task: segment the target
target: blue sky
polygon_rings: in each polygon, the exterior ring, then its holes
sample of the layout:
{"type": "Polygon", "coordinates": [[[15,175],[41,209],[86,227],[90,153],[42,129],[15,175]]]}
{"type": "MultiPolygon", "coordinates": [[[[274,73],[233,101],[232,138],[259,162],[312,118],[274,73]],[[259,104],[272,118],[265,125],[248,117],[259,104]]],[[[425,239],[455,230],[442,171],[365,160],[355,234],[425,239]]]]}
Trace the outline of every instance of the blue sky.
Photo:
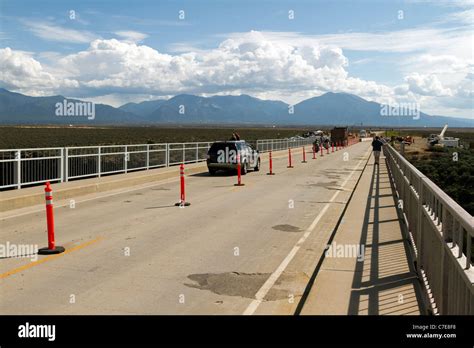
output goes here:
{"type": "Polygon", "coordinates": [[[293,103],[330,91],[353,93],[370,100],[389,103],[416,102],[424,112],[442,115],[472,117],[473,55],[473,1],[286,1],[104,1],[10,1],[0,0],[0,86],[29,95],[48,95],[57,94],[103,102],[116,106],[129,102],[169,97],[179,93],[189,93],[203,95],[244,93],[265,99],[278,99],[293,103]]]}

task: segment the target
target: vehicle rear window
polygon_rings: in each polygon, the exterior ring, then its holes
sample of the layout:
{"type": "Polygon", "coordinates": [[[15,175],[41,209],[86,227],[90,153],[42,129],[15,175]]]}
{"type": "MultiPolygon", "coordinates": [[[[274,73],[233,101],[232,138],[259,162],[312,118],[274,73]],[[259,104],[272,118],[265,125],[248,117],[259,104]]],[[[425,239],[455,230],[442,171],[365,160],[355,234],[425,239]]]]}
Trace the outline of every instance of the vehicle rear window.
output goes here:
{"type": "Polygon", "coordinates": [[[209,151],[209,153],[216,154],[219,150],[223,150],[225,151],[227,147],[229,152],[231,150],[236,150],[236,148],[235,144],[231,143],[214,143],[211,147],[209,151]]]}

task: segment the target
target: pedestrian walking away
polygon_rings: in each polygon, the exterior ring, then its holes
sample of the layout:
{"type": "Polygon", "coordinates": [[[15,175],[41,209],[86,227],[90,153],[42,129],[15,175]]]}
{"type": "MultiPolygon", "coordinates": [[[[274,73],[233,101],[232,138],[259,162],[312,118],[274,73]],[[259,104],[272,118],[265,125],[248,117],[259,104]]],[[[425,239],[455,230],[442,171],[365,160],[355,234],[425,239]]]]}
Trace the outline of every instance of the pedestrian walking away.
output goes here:
{"type": "Polygon", "coordinates": [[[380,140],[379,136],[375,136],[374,140],[373,140],[371,145],[372,145],[374,156],[375,162],[373,162],[377,165],[379,165],[380,151],[381,153],[382,146],[385,144],[380,140]]]}

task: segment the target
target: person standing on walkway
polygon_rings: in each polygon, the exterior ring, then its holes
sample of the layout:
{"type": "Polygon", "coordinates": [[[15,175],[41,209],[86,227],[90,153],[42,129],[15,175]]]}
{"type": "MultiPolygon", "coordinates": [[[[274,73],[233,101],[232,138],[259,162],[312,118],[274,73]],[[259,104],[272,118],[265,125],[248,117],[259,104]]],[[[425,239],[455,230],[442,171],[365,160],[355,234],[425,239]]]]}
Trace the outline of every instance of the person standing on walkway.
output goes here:
{"type": "Polygon", "coordinates": [[[380,152],[381,152],[382,146],[385,144],[380,140],[379,136],[375,136],[375,137],[371,145],[372,145],[375,160],[375,164],[378,165],[379,165],[380,152]]]}

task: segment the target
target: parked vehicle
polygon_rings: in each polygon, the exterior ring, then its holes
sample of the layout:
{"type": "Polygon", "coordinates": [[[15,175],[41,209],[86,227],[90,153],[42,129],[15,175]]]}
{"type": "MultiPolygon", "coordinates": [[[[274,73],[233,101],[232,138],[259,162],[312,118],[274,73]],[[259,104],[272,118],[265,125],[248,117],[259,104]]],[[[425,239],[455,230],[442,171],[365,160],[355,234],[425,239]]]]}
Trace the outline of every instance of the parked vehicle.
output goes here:
{"type": "Polygon", "coordinates": [[[446,124],[440,134],[430,134],[430,135],[427,140],[428,146],[429,148],[438,147],[459,147],[459,138],[449,137],[445,136],[446,130],[447,132],[448,125],[446,124]]]}
{"type": "Polygon", "coordinates": [[[331,142],[336,143],[336,142],[341,144],[346,142],[348,138],[348,128],[346,127],[334,127],[331,131],[331,142]]]}
{"type": "Polygon", "coordinates": [[[214,175],[218,170],[231,171],[235,171],[237,168],[237,154],[240,154],[241,174],[244,175],[251,169],[258,172],[260,168],[260,162],[259,151],[254,148],[244,140],[239,141],[224,141],[214,142],[209,149],[207,157],[207,164],[210,175],[214,175]]]}

